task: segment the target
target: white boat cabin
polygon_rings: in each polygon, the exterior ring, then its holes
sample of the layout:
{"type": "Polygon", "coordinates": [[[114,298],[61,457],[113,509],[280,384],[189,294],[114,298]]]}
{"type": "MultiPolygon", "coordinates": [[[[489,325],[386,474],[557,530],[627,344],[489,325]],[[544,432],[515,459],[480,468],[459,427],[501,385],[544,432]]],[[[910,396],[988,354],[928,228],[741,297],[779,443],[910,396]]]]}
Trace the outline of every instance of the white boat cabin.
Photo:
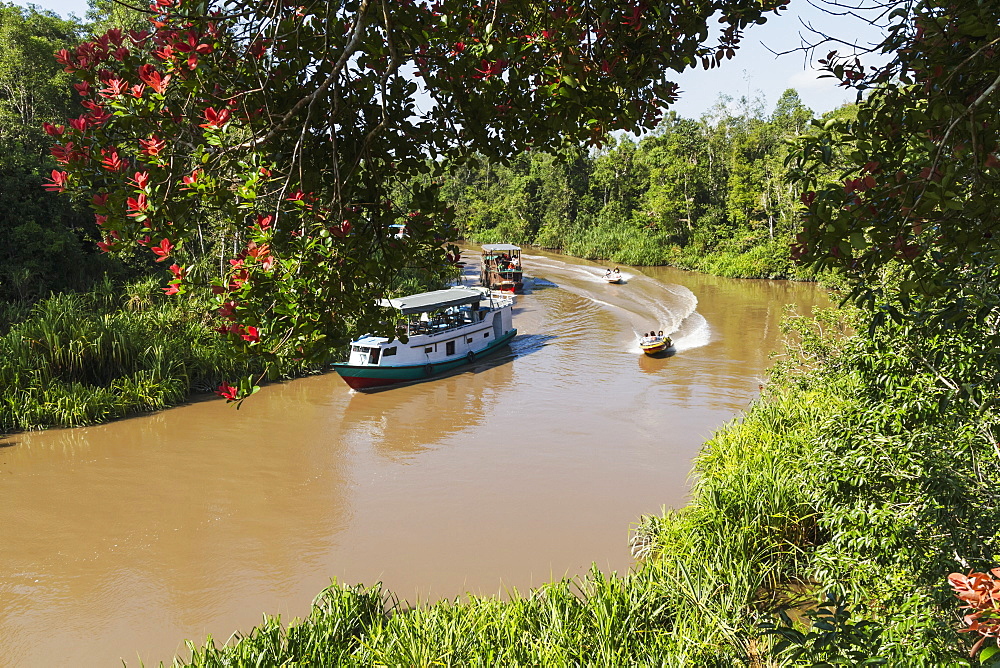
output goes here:
{"type": "Polygon", "coordinates": [[[479,288],[456,287],[447,289],[380,301],[381,306],[398,310],[405,317],[399,330],[406,333],[407,341],[367,335],[352,342],[348,365],[390,367],[438,364],[455,360],[471,360],[509,338],[514,331],[512,321],[513,297],[479,288]]]}

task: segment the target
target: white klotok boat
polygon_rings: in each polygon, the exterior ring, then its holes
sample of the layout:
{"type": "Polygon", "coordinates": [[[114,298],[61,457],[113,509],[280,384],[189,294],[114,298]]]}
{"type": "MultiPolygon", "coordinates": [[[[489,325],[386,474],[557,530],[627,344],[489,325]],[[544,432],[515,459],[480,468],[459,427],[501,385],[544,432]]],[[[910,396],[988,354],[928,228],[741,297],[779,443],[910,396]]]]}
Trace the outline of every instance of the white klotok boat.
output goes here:
{"type": "Polygon", "coordinates": [[[509,342],[517,333],[512,324],[513,297],[481,288],[455,287],[447,289],[380,301],[380,306],[396,309],[406,317],[406,344],[398,339],[366,335],[352,342],[349,362],[332,364],[333,368],[352,388],[362,390],[425,379],[472,362],[509,342]]]}
{"type": "Polygon", "coordinates": [[[615,271],[607,270],[603,276],[603,280],[610,284],[619,284],[623,282],[623,277],[621,273],[616,269],[615,271]]]}

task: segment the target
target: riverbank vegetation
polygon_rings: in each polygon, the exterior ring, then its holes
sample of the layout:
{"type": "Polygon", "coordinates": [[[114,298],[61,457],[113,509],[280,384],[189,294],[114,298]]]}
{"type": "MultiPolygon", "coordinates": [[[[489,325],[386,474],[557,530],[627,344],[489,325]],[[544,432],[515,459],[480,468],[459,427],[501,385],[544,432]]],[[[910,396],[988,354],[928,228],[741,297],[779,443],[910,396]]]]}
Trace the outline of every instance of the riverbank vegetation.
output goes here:
{"type": "Polygon", "coordinates": [[[955,601],[944,580],[951,570],[984,569],[998,549],[995,527],[1000,520],[1000,496],[996,484],[996,417],[979,411],[978,399],[954,390],[982,383],[983,369],[967,363],[970,343],[964,336],[924,340],[902,325],[868,335],[869,315],[849,309],[787,319],[788,345],[765,391],[741,419],[718,430],[695,461],[692,500],[684,509],[642,519],[632,532],[637,564],[630,574],[591,574],[512,595],[510,601],[472,597],[408,610],[383,589],[334,585],[319,596],[310,617],[285,626],[273,618],[226,645],[190,645],[191,657],[174,665],[210,666],[300,662],[345,665],[541,665],[558,664],[704,666],[763,665],[842,665],[968,666],[968,639],[958,632],[955,601]],[[823,633],[809,637],[807,615],[819,616],[823,633]],[[782,611],[790,611],[796,622],[781,622],[782,611]]]}
{"type": "MultiPolygon", "coordinates": [[[[556,154],[537,151],[524,152],[507,163],[482,158],[454,169],[444,180],[441,196],[455,209],[457,229],[470,239],[484,243],[505,242],[553,248],[574,256],[632,265],[671,265],[729,277],[760,278],[811,278],[813,272],[792,262],[788,252],[798,225],[799,189],[787,179],[788,141],[809,130],[813,114],[789,88],[769,113],[761,100],[723,98],[696,121],[669,113],[654,130],[635,141],[625,134],[599,150],[582,147],[565,148],[556,154]]],[[[850,116],[850,107],[828,114],[832,117],[850,116]]]]}
{"type": "Polygon", "coordinates": [[[312,366],[291,359],[278,369],[268,369],[259,359],[234,357],[229,345],[214,330],[223,323],[204,320],[201,310],[181,300],[165,302],[157,277],[118,286],[108,280],[83,293],[59,293],[36,302],[27,313],[0,336],[0,430],[7,432],[57,426],[70,427],[94,424],[142,412],[162,409],[183,402],[194,392],[211,392],[229,378],[250,374],[273,378],[287,378],[317,370],[312,366]]]}
{"type": "MultiPolygon", "coordinates": [[[[221,332],[231,323],[200,294],[169,298],[170,286],[155,258],[131,251],[113,256],[102,251],[93,212],[44,186],[60,154],[50,151],[52,128],[87,111],[81,90],[52,56],[60,50],[76,48],[89,26],[41,10],[0,3],[0,237],[5,241],[0,249],[0,432],[86,425],[177,405],[195,393],[213,391],[240,378],[253,378],[255,383],[317,372],[328,361],[343,353],[341,346],[354,325],[349,317],[330,319],[331,344],[323,356],[306,361],[293,350],[264,359],[252,345],[253,332],[221,332]]],[[[230,266],[221,256],[232,245],[231,230],[218,216],[208,215],[199,229],[200,260],[183,269],[221,285],[230,266]]],[[[442,265],[435,268],[405,267],[385,287],[392,295],[442,287],[456,275],[454,266],[442,265]]],[[[142,14],[107,2],[97,2],[95,17],[106,24],[146,22],[142,14]]]]}

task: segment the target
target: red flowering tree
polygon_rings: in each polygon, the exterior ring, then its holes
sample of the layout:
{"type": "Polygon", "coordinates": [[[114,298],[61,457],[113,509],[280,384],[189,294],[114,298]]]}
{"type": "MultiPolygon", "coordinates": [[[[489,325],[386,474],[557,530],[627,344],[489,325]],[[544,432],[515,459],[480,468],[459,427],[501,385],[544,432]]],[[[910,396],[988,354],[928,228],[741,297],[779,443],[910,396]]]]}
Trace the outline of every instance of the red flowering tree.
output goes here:
{"type": "MultiPolygon", "coordinates": [[[[362,330],[379,331],[381,314],[371,306],[400,267],[458,261],[457,249],[442,246],[449,237],[449,212],[439,204],[432,186],[392,196],[419,174],[438,174],[443,160],[462,161],[477,152],[501,160],[529,148],[551,148],[562,142],[599,141],[611,129],[651,129],[677,92],[667,73],[695,66],[712,67],[733,55],[744,29],[788,0],[697,0],[682,3],[641,0],[489,0],[324,0],[156,0],[150,5],[149,30],[125,32],[116,28],[56,57],[80,81],[75,86],[88,112],[46,129],[58,142],[52,152],[63,167],[53,172],[50,187],[90,201],[108,253],[142,245],[170,267],[169,295],[211,289],[218,313],[228,321],[222,333],[256,354],[324,359],[347,318],[362,330]],[[206,220],[224,221],[230,254],[211,263],[200,257],[206,220]],[[409,236],[398,240],[387,228],[404,219],[409,236]],[[714,35],[708,19],[722,26],[714,35]]],[[[246,395],[252,383],[224,389],[230,400],[246,395]]]]}
{"type": "Polygon", "coordinates": [[[963,603],[965,627],[960,632],[977,634],[979,638],[970,650],[970,656],[974,657],[982,651],[980,658],[983,663],[989,658],[997,654],[1000,635],[1000,568],[993,568],[989,573],[971,572],[967,575],[960,573],[949,574],[948,581],[955,594],[963,603]],[[989,646],[983,649],[989,640],[989,646]]]}

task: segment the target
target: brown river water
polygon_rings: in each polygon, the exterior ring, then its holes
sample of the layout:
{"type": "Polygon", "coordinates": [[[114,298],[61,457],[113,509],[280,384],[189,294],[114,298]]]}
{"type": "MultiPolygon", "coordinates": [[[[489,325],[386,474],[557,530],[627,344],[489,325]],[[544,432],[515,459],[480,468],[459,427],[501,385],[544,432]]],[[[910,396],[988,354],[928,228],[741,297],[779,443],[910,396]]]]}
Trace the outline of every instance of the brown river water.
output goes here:
{"type": "Polygon", "coordinates": [[[630,567],[629,531],[638,516],[685,504],[691,460],[709,435],[752,403],[780,340],[778,324],[786,302],[804,313],[829,301],[816,286],[775,281],[734,281],[663,268],[623,268],[627,283],[608,286],[593,263],[532,250],[525,252],[526,293],[517,299],[513,321],[519,332],[509,348],[449,376],[374,393],[356,393],[334,373],[268,386],[237,410],[216,398],[96,427],[12,435],[0,440],[0,666],[57,666],[156,665],[186,651],[182,640],[224,639],[259,622],[263,613],[302,617],[315,595],[335,578],[345,583],[382,583],[410,603],[465,594],[498,594],[598,568],[623,573],[630,567]],[[636,335],[650,329],[671,331],[677,352],[660,360],[641,355],[636,335]]]}

